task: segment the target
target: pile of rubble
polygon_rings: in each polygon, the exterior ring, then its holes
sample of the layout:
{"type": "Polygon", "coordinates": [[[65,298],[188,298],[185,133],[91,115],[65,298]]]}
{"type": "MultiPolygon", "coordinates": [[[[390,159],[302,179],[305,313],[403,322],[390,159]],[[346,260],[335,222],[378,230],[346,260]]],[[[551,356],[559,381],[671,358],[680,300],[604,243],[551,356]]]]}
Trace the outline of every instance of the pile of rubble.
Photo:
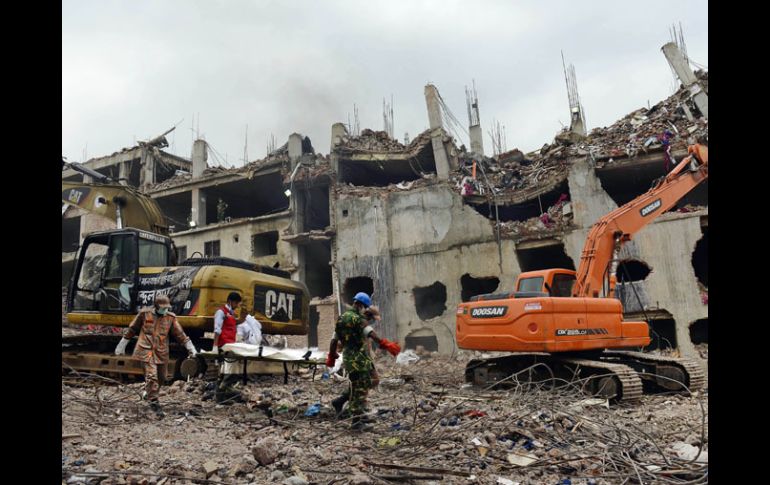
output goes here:
{"type": "Polygon", "coordinates": [[[571,205],[569,201],[565,199],[559,201],[555,204],[547,209],[547,211],[540,216],[531,218],[524,221],[512,221],[500,222],[500,235],[512,237],[518,239],[530,236],[536,235],[545,237],[551,235],[563,233],[573,227],[573,214],[571,205]]]}
{"type": "Polygon", "coordinates": [[[408,181],[402,181],[398,183],[393,183],[383,187],[373,186],[358,186],[351,183],[346,184],[338,183],[334,186],[334,193],[358,196],[368,196],[375,195],[386,196],[388,193],[415,189],[432,185],[439,183],[436,174],[425,174],[419,179],[408,181]]]}
{"type": "Polygon", "coordinates": [[[430,135],[430,130],[426,130],[413,139],[407,146],[397,140],[390,137],[386,131],[376,131],[369,129],[363,129],[359,136],[343,135],[341,142],[337,147],[337,151],[344,154],[355,153],[395,153],[411,152],[421,148],[431,140],[430,135]]]}
{"type": "MultiPolygon", "coordinates": [[[[665,150],[669,147],[673,150],[685,149],[689,145],[696,143],[708,144],[708,120],[704,118],[690,98],[689,90],[682,86],[676,93],[648,109],[641,108],[625,116],[608,127],[593,129],[586,138],[570,145],[570,155],[591,155],[595,158],[618,157],[632,157],[649,152],[665,150]]],[[[707,93],[708,72],[697,71],[698,76],[707,93]]]]}
{"type": "Polygon", "coordinates": [[[517,386],[504,390],[475,389],[464,383],[464,366],[473,355],[439,356],[429,353],[411,354],[407,364],[396,364],[391,356],[376,359],[382,383],[369,397],[370,414],[376,419],[374,432],[350,433],[348,421],[335,419],[329,402],[347,386],[340,376],[311,380],[310,374],[293,375],[285,386],[281,378],[263,377],[241,389],[242,402],[224,406],[209,399],[213,383],[203,381],[177,382],[160,390],[166,416],[159,419],[139,400],[143,384],[102,387],[75,387],[65,380],[62,387],[62,474],[66,483],[100,483],[104,485],[134,483],[165,485],[205,479],[206,483],[369,484],[388,482],[509,484],[520,483],[618,484],[633,476],[651,484],[663,479],[693,481],[706,477],[708,434],[702,423],[707,411],[707,393],[690,397],[674,395],[645,396],[637,405],[609,406],[606,400],[585,397],[575,386],[554,390],[517,386]]]}
{"type": "Polygon", "coordinates": [[[450,180],[458,189],[462,195],[481,195],[492,201],[492,195],[509,194],[558,183],[567,178],[567,164],[565,159],[554,156],[529,158],[518,150],[513,150],[496,159],[465,154],[461,154],[459,168],[450,175],[450,180]],[[474,177],[474,163],[476,168],[474,177]]]}

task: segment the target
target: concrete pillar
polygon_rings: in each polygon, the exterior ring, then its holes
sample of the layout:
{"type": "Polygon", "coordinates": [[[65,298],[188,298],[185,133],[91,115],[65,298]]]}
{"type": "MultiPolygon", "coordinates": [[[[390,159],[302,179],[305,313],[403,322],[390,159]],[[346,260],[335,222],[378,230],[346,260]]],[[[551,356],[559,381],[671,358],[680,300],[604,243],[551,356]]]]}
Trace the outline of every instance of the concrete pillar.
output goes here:
{"type": "Polygon", "coordinates": [[[694,102],[705,118],[708,118],[708,98],[699,83],[697,78],[682,54],[678,46],[674,42],[669,42],[661,48],[668,62],[684,86],[687,87],[694,102]]]}
{"type": "Polygon", "coordinates": [[[194,141],[192,155],[192,178],[198,178],[202,176],[203,172],[207,167],[207,146],[205,141],[200,139],[194,141]]]}
{"type": "Polygon", "coordinates": [[[141,157],[140,186],[142,186],[155,183],[155,158],[151,151],[147,147],[143,147],[141,151],[141,157]]]}
{"type": "Polygon", "coordinates": [[[339,168],[339,158],[336,152],[337,146],[342,142],[342,138],[348,135],[347,127],[342,123],[333,123],[331,133],[330,158],[330,162],[332,170],[336,174],[339,182],[340,171],[339,168]]]}
{"type": "Polygon", "coordinates": [[[342,138],[348,135],[347,129],[343,123],[337,123],[332,124],[331,141],[331,147],[332,151],[338,145],[342,142],[342,138]]]}
{"type": "Polygon", "coordinates": [[[296,166],[297,161],[299,160],[303,153],[302,148],[302,142],[303,136],[297,133],[294,133],[289,136],[288,145],[288,151],[289,157],[291,161],[291,165],[292,169],[296,166]]]}
{"type": "Polygon", "coordinates": [[[127,161],[119,163],[119,183],[125,185],[129,185],[130,168],[131,161],[127,161]]]}
{"type": "Polygon", "coordinates": [[[425,96],[431,132],[431,139],[438,180],[448,180],[450,170],[448,158],[443,142],[443,133],[440,108],[437,88],[431,84],[425,86],[425,96]]]}
{"type": "Polygon", "coordinates": [[[483,133],[482,129],[480,125],[469,126],[470,143],[471,145],[471,151],[478,154],[484,155],[483,144],[483,133]]]}
{"type": "Polygon", "coordinates": [[[192,200],[192,213],[191,215],[192,219],[195,223],[196,227],[202,227],[206,225],[206,194],[204,190],[199,188],[193,188],[191,192],[192,200]]]}
{"type": "Polygon", "coordinates": [[[571,121],[570,130],[571,132],[581,136],[586,136],[587,132],[581,110],[581,108],[576,107],[572,108],[571,117],[571,121]]]}
{"type": "Polygon", "coordinates": [[[433,84],[427,84],[424,91],[428,111],[429,123],[431,130],[442,127],[442,122],[440,105],[438,99],[438,90],[433,84]]]}

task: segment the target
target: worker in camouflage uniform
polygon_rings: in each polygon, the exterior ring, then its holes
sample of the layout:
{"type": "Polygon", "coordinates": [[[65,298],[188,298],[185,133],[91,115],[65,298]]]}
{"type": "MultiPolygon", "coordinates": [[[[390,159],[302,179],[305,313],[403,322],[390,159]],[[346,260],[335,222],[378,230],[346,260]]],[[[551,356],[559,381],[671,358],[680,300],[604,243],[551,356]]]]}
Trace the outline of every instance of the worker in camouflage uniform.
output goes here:
{"type": "Polygon", "coordinates": [[[169,333],[173,334],[176,340],[185,346],[191,358],[196,356],[197,352],[191,340],[185,333],[176,318],[175,314],[169,311],[171,306],[169,298],[165,295],[155,296],[154,306],[142,309],[125,331],[115,350],[115,355],[124,355],[127,344],[134,336],[138,335],[138,339],[133,352],[133,358],[141,361],[144,367],[145,381],[145,394],[151,408],[160,416],[164,415],[158,402],[159,386],[166,380],[166,371],[169,359],[169,333]]]}
{"type": "Polygon", "coordinates": [[[348,374],[350,381],[350,388],[331,403],[339,414],[345,401],[349,400],[348,408],[352,418],[352,429],[365,430],[364,405],[368,392],[372,385],[372,373],[374,369],[373,361],[369,353],[366,338],[370,338],[380,346],[396,357],[400,351],[398,344],[376,335],[371,326],[363,324],[365,319],[364,313],[371,305],[371,299],[366,293],[360,292],[354,296],[352,307],[339,317],[335,327],[335,333],[332,339],[326,363],[327,367],[333,367],[336,360],[339,356],[337,352],[338,341],[342,345],[343,353],[343,364],[348,374]]]}

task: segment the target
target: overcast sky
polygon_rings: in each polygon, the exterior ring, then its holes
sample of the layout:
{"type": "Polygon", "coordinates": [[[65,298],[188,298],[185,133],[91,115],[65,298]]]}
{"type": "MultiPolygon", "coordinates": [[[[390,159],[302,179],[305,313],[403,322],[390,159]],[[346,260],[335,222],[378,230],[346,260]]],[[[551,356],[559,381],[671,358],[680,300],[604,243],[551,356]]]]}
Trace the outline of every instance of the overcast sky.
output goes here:
{"type": "MultiPolygon", "coordinates": [[[[660,47],[670,40],[670,25],[681,22],[690,59],[708,65],[708,1],[657,1],[635,2],[601,1],[367,1],[168,0],[154,1],[62,0],[62,154],[72,161],[107,155],[154,136],[181,122],[169,138],[169,151],[190,158],[193,116],[202,136],[231,165],[241,165],[248,124],[248,159],[264,158],[271,133],[280,147],[294,131],[310,137],[317,152],[329,153],[331,124],[352,119],[354,102],[358,107],[361,128],[383,129],[382,97],[394,98],[394,131],[397,138],[414,137],[429,126],[424,97],[425,83],[434,83],[456,117],[468,127],[464,87],[476,79],[486,154],[492,153],[488,132],[494,119],[504,124],[508,149],[534,150],[551,141],[562,125],[569,124],[569,109],[560,52],[575,66],[577,82],[589,129],[610,124],[630,111],[658,102],[672,93],[673,77],[660,47]]],[[[469,146],[466,134],[458,141],[469,146]]]]}

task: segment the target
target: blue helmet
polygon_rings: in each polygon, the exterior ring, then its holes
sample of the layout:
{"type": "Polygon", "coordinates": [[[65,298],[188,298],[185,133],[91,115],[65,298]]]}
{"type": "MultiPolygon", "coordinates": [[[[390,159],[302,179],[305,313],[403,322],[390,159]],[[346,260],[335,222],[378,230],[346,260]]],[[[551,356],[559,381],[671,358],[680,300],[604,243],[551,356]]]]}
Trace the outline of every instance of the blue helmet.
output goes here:
{"type": "Polygon", "coordinates": [[[363,292],[359,292],[354,296],[353,301],[354,302],[359,302],[361,303],[367,308],[371,306],[371,299],[369,295],[363,292]]]}

